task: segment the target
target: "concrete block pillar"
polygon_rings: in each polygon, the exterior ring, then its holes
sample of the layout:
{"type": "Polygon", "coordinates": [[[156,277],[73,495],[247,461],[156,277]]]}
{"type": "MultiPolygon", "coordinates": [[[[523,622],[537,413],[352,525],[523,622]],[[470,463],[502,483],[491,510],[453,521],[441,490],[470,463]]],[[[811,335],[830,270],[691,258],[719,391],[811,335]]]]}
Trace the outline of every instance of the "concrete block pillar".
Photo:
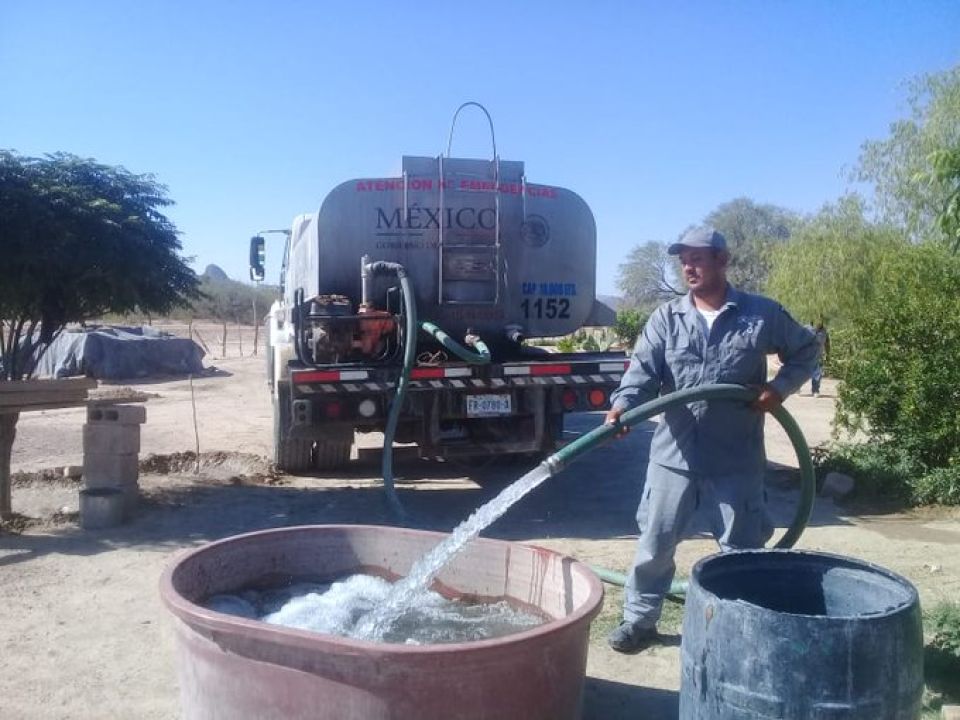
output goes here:
{"type": "Polygon", "coordinates": [[[124,518],[130,518],[139,500],[138,470],[140,443],[140,426],[147,419],[144,406],[118,405],[96,405],[87,408],[87,421],[83,429],[83,448],[84,452],[83,483],[85,489],[98,489],[111,488],[120,490],[123,495],[124,518]]]}

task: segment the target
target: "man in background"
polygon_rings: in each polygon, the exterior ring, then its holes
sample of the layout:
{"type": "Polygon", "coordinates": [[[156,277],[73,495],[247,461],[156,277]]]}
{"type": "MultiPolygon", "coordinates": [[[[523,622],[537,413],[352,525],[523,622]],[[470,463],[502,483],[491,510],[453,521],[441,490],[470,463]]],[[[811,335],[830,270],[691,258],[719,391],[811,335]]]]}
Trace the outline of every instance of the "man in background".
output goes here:
{"type": "Polygon", "coordinates": [[[823,376],[823,367],[827,359],[829,351],[829,335],[822,320],[817,320],[810,328],[817,342],[819,350],[818,359],[811,378],[811,393],[813,397],[819,397],[821,381],[823,376]]]}

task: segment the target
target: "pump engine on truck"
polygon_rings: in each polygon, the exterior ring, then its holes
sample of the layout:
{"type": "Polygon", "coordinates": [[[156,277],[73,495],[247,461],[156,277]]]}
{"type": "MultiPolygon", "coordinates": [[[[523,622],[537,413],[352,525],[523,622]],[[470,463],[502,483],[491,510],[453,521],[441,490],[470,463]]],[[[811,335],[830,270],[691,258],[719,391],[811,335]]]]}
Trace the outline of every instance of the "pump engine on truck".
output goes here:
{"type": "MultiPolygon", "coordinates": [[[[394,423],[396,442],[416,444],[421,457],[440,458],[514,454],[545,455],[557,448],[565,413],[604,409],[626,366],[624,353],[552,353],[526,344],[526,338],[561,337],[588,326],[610,326],[616,318],[612,310],[595,299],[596,226],[587,204],[570,189],[528,182],[523,162],[500,160],[494,147],[493,159],[404,156],[401,177],[355,179],[340,184],[328,194],[317,212],[297,216],[287,234],[280,279],[281,295],[268,314],[268,377],[274,403],[274,463],[285,471],[332,470],[348,462],[355,432],[385,432],[399,385],[405,392],[394,423]]],[[[265,240],[260,234],[251,240],[251,278],[263,280],[265,240]]]]}

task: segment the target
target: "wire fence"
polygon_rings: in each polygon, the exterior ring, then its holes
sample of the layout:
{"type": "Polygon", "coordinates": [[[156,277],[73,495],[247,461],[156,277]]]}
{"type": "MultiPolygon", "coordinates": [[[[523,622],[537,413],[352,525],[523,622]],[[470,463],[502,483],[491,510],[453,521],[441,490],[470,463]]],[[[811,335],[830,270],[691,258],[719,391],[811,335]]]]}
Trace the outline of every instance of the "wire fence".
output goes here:
{"type": "Polygon", "coordinates": [[[258,325],[247,325],[216,321],[199,320],[183,322],[155,320],[149,323],[152,328],[180,337],[193,339],[205,352],[208,357],[223,359],[221,358],[255,356],[263,352],[265,340],[263,336],[263,329],[258,325]]]}

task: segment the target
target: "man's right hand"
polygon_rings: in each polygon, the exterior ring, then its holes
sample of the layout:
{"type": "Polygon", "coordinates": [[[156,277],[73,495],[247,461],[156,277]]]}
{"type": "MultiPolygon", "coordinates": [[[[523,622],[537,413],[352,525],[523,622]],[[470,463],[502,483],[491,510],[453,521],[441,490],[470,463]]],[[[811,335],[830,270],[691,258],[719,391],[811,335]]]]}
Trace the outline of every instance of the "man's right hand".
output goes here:
{"type": "MultiPolygon", "coordinates": [[[[625,411],[623,409],[613,408],[606,413],[604,424],[607,425],[619,425],[619,420],[625,411]]],[[[621,438],[628,434],[630,430],[630,427],[626,425],[621,425],[619,430],[614,437],[621,438]]]]}

